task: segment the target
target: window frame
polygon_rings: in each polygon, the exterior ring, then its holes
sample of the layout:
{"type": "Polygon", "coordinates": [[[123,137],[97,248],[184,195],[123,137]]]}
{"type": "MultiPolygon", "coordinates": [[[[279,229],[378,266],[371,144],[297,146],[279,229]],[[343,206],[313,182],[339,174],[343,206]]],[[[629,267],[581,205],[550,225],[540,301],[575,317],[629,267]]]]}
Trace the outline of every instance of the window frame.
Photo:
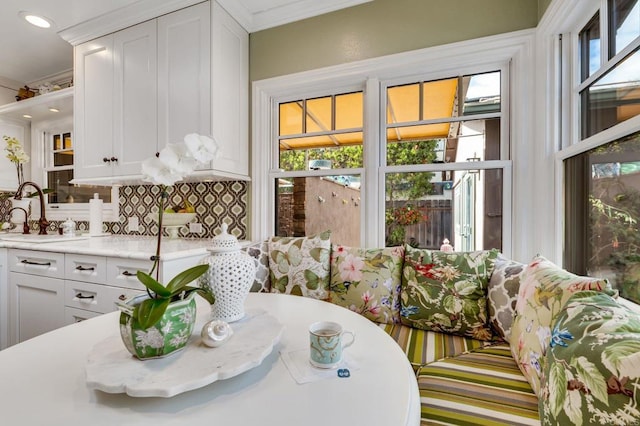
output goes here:
{"type": "MultiPolygon", "coordinates": [[[[68,116],[60,119],[32,123],[31,152],[32,159],[31,166],[31,175],[34,182],[45,182],[49,163],[48,158],[51,152],[50,147],[50,137],[54,134],[71,133],[73,139],[73,116],[68,116]]],[[[45,205],[47,220],[63,221],[70,217],[75,220],[84,221],[89,221],[89,203],[57,204],[50,206],[45,196],[45,205]]],[[[113,185],[111,189],[111,195],[112,203],[103,203],[103,219],[107,222],[119,222],[119,186],[113,185]]],[[[35,208],[32,217],[39,216],[39,206],[36,202],[31,208],[35,208]]]]}
{"type": "MultiPolygon", "coordinates": [[[[399,81],[428,80],[488,71],[514,69],[509,74],[522,76],[514,79],[502,78],[503,84],[508,86],[502,109],[511,113],[513,107],[517,109],[516,119],[504,120],[501,130],[503,145],[500,155],[508,157],[523,148],[510,147],[508,141],[520,136],[519,145],[526,146],[530,132],[526,124],[524,109],[513,103],[514,99],[524,98],[530,89],[523,72],[530,66],[533,31],[521,31],[371,59],[253,82],[252,87],[252,207],[251,240],[268,238],[274,231],[274,211],[275,177],[299,175],[293,172],[282,173],[274,164],[277,154],[273,140],[277,138],[277,109],[279,103],[298,98],[307,98],[362,89],[364,84],[364,169],[307,171],[304,176],[316,176],[360,173],[363,190],[361,231],[363,247],[384,246],[384,208],[384,175],[390,170],[436,170],[471,169],[466,163],[452,163],[411,166],[396,166],[392,169],[381,167],[382,144],[380,140],[382,126],[386,126],[384,103],[380,102],[382,84],[393,85],[399,81]]],[[[501,168],[505,171],[503,209],[503,251],[507,256],[511,255],[513,234],[512,209],[513,177],[511,159],[503,159],[496,162],[474,163],[473,168],[501,168]]],[[[524,176],[517,179],[522,182],[529,180],[524,176]]]]}

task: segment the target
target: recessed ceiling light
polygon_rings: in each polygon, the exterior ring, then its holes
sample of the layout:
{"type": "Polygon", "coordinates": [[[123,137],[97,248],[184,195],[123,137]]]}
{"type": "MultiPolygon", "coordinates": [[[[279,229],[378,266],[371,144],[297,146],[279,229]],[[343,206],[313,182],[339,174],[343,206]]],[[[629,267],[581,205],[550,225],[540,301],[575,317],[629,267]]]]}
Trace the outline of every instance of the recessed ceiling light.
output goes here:
{"type": "Polygon", "coordinates": [[[30,119],[32,118],[32,116],[28,114],[23,114],[23,118],[30,119]]]}
{"type": "Polygon", "coordinates": [[[43,28],[52,28],[52,21],[49,19],[42,16],[27,12],[22,11],[19,12],[19,16],[24,19],[31,24],[38,27],[43,28]]]}
{"type": "Polygon", "coordinates": [[[48,110],[55,113],[59,112],[59,109],[52,107],[47,108],[50,109],[48,110]]]}

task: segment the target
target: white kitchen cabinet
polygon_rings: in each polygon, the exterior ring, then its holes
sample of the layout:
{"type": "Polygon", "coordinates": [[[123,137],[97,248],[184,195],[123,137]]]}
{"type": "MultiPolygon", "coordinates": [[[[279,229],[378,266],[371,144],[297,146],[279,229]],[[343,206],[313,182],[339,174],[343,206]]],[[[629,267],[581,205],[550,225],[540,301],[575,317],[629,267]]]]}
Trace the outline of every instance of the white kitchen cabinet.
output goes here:
{"type": "Polygon", "coordinates": [[[4,248],[0,248],[0,350],[5,349],[8,344],[8,279],[7,256],[7,250],[4,248]]]}
{"type": "Polygon", "coordinates": [[[248,58],[248,33],[216,2],[212,2],[212,50],[211,63],[212,119],[212,134],[220,145],[219,156],[213,162],[211,167],[214,173],[233,178],[246,179],[249,175],[248,132],[249,127],[248,110],[249,95],[248,58]]]}
{"type": "Polygon", "coordinates": [[[76,87],[75,99],[76,158],[74,182],[110,179],[115,182],[120,177],[140,175],[142,161],[152,156],[167,144],[181,141],[187,133],[211,134],[211,102],[210,98],[211,54],[210,3],[204,2],[142,23],[75,47],[74,75],[76,87]],[[98,126],[92,125],[99,120],[98,126]],[[100,127],[109,127],[108,131],[100,127]]]}
{"type": "MultiPolygon", "coordinates": [[[[8,308],[4,321],[2,315],[2,306],[0,303],[0,325],[8,324],[6,344],[12,345],[59,327],[113,311],[117,309],[116,303],[147,292],[136,276],[137,271],[149,271],[152,265],[151,260],[17,249],[0,249],[0,302],[8,300],[8,308]],[[3,270],[8,270],[8,282],[3,277],[3,270]],[[3,295],[2,288],[8,288],[8,297],[3,295]]],[[[199,254],[160,262],[159,277],[161,282],[165,283],[182,271],[199,263],[203,255],[199,254]]]]}
{"type": "Polygon", "coordinates": [[[8,281],[9,345],[15,344],[63,326],[64,322],[64,254],[58,253],[23,250],[16,250],[8,251],[8,259],[9,277],[8,281]]]}
{"type": "Polygon", "coordinates": [[[210,3],[206,2],[159,17],[157,21],[158,55],[158,143],[160,149],[168,143],[181,142],[187,133],[211,134],[211,87],[210,83],[211,67],[210,55],[211,37],[210,3]]]}
{"type": "Polygon", "coordinates": [[[113,36],[107,36],[76,46],[74,54],[74,135],[75,139],[74,154],[74,175],[75,179],[106,176],[110,176],[112,172],[110,157],[113,152],[114,129],[113,120],[114,98],[113,94],[114,80],[113,60],[114,56],[113,48],[114,44],[113,36]]]}
{"type": "Polygon", "coordinates": [[[83,44],[76,47],[74,74],[76,88],[74,96],[75,162],[74,177],[77,181],[84,179],[139,174],[141,162],[155,153],[157,149],[156,116],[156,85],[157,81],[155,21],[149,21],[83,44]]]}

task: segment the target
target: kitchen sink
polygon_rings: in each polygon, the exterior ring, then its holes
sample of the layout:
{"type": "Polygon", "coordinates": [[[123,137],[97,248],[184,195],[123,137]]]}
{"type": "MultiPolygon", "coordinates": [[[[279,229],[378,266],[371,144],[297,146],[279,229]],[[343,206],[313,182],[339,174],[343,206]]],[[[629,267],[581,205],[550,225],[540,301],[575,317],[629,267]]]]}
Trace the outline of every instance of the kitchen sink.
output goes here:
{"type": "Polygon", "coordinates": [[[77,240],[82,240],[90,238],[88,235],[84,236],[65,236],[57,234],[53,234],[41,235],[35,233],[31,234],[6,233],[4,234],[0,234],[0,241],[25,242],[41,243],[54,242],[63,242],[77,240]]]}

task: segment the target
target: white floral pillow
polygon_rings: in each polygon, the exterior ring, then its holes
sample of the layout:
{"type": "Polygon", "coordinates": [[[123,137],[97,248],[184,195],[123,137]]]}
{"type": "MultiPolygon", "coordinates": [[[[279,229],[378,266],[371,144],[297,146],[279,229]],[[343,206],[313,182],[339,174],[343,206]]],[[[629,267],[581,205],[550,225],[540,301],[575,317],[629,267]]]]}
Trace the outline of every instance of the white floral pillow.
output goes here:
{"type": "Polygon", "coordinates": [[[333,247],[331,261],[330,302],[345,307],[366,317],[375,322],[391,324],[400,322],[400,303],[399,296],[401,283],[404,247],[381,248],[375,249],[352,248],[339,245],[333,247]]]}
{"type": "Polygon", "coordinates": [[[330,230],[316,235],[307,237],[271,237],[269,241],[269,260],[271,292],[299,295],[324,300],[328,299],[330,256],[330,230]]]}

